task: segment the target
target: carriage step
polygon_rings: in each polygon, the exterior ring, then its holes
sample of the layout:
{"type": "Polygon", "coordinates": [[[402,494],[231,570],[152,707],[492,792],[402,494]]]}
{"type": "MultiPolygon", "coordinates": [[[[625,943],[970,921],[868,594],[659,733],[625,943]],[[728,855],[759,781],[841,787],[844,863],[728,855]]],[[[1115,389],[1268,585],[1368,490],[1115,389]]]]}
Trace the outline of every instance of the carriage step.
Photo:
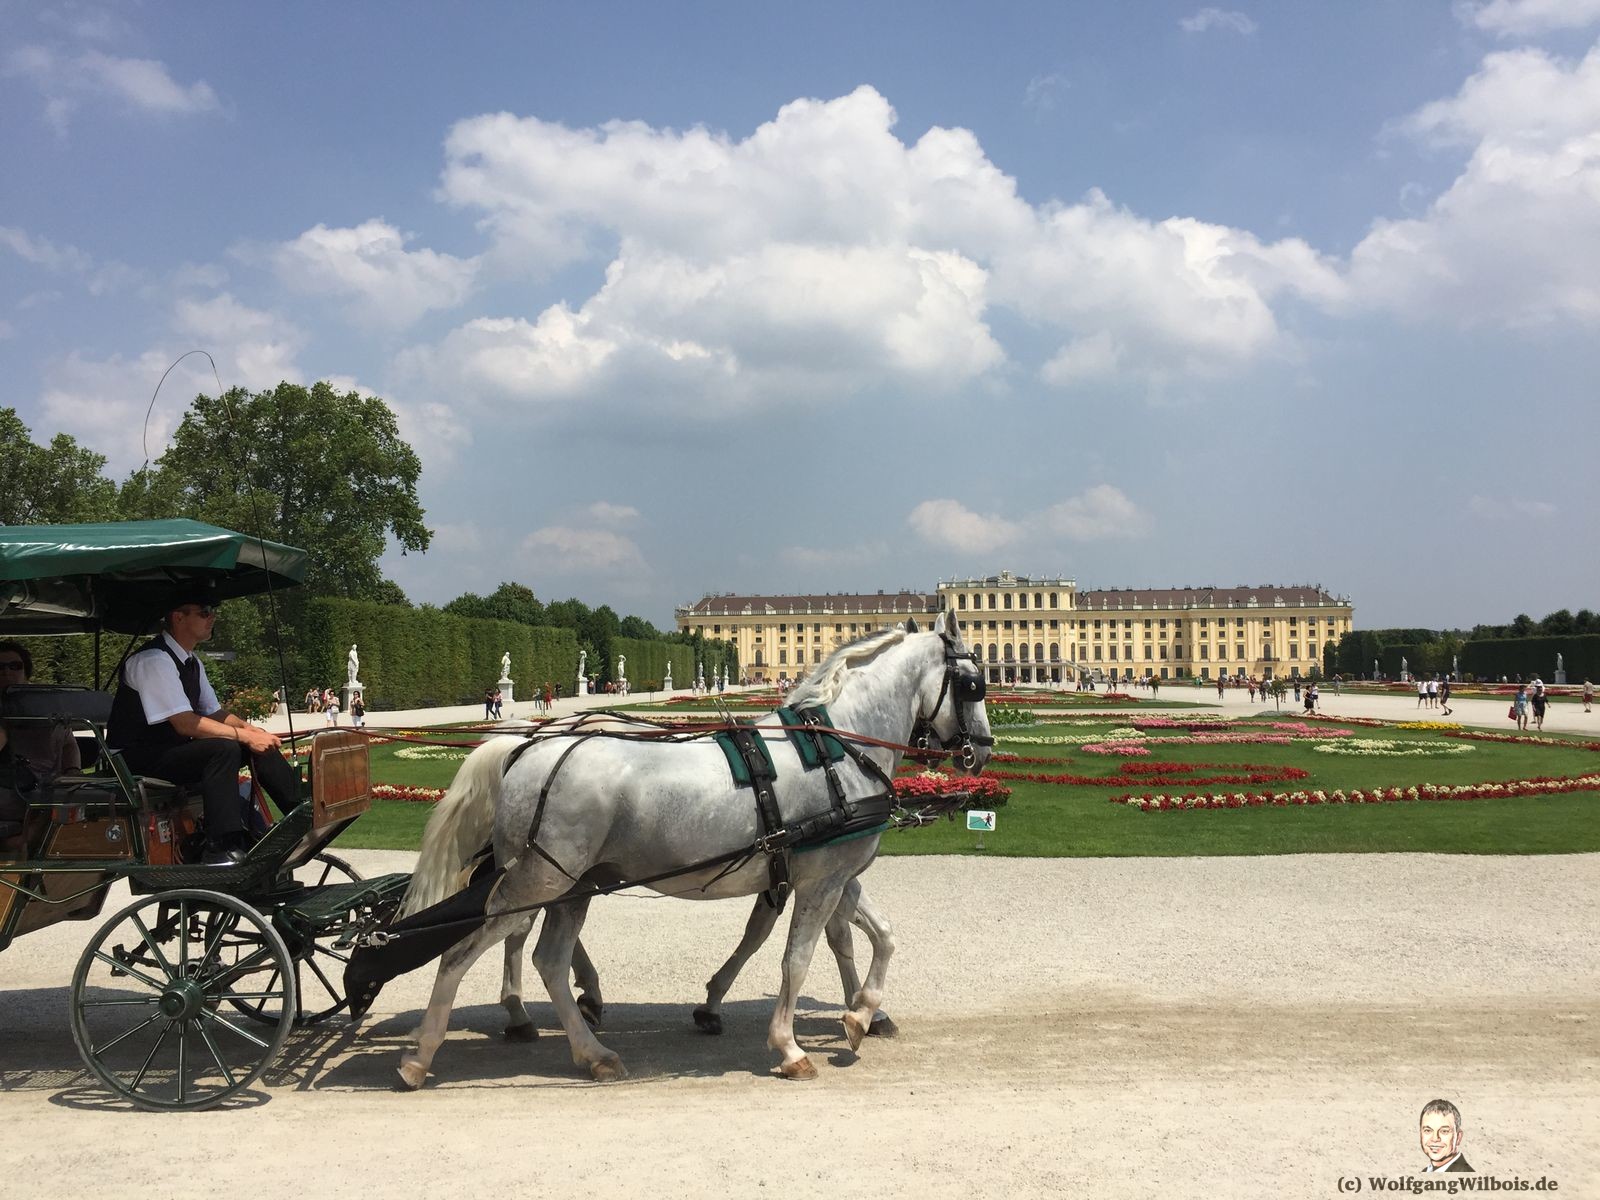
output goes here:
{"type": "Polygon", "coordinates": [[[285,912],[314,925],[342,916],[353,909],[400,900],[410,882],[411,875],[403,873],[394,873],[363,880],[328,884],[309,889],[303,897],[285,906],[285,912]]]}

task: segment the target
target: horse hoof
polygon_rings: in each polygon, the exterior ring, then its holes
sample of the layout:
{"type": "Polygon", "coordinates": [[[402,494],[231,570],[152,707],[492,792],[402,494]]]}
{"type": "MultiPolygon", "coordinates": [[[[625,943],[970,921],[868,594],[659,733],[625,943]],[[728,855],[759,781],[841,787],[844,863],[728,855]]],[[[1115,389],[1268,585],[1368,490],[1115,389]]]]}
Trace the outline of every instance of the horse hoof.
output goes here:
{"type": "Polygon", "coordinates": [[[539,1036],[537,1028],[531,1021],[523,1024],[508,1026],[504,1031],[504,1036],[508,1041],[524,1043],[530,1043],[536,1040],[539,1036]]]}
{"type": "Polygon", "coordinates": [[[779,1075],[786,1079],[798,1081],[814,1080],[817,1076],[817,1070],[807,1055],[792,1062],[784,1062],[779,1067],[779,1075]]]}
{"type": "Polygon", "coordinates": [[[576,1004],[580,1014],[591,1029],[600,1029],[603,1013],[603,1006],[586,993],[578,997],[576,1004]]]}
{"type": "Polygon", "coordinates": [[[698,1007],[693,1012],[693,1020],[698,1029],[707,1034],[714,1035],[720,1035],[723,1031],[721,1016],[705,1007],[698,1007]]]}
{"type": "Polygon", "coordinates": [[[847,1040],[852,1051],[857,1051],[866,1034],[867,1030],[859,1018],[852,1012],[846,1012],[842,1018],[847,1040]]]}
{"type": "Polygon", "coordinates": [[[879,1013],[873,1019],[867,1031],[868,1037],[894,1038],[898,1036],[898,1028],[894,1021],[885,1014],[879,1013]]]}
{"type": "Polygon", "coordinates": [[[416,1091],[422,1087],[428,1074],[427,1068],[414,1059],[405,1059],[398,1069],[398,1077],[400,1089],[407,1091],[416,1091]]]}
{"type": "Polygon", "coordinates": [[[626,1079],[628,1074],[619,1057],[613,1056],[593,1062],[589,1065],[590,1074],[593,1081],[603,1083],[614,1082],[626,1079]]]}

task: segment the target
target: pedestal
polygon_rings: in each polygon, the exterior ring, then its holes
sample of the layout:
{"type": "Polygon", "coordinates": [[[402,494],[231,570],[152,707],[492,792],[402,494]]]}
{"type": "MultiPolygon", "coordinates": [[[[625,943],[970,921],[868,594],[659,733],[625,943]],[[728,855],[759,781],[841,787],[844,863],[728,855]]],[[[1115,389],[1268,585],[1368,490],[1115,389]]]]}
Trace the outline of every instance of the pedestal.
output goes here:
{"type": "Polygon", "coordinates": [[[351,683],[347,682],[341,690],[341,712],[349,713],[353,694],[358,692],[364,695],[365,685],[359,681],[351,683]]]}
{"type": "Polygon", "coordinates": [[[1567,673],[1563,670],[1559,670],[1555,672],[1554,681],[1555,685],[1563,685],[1567,684],[1567,673]]]}
{"type": "Polygon", "coordinates": [[[508,678],[503,677],[498,680],[496,685],[502,694],[504,704],[511,704],[514,700],[514,684],[512,680],[508,678]]]}

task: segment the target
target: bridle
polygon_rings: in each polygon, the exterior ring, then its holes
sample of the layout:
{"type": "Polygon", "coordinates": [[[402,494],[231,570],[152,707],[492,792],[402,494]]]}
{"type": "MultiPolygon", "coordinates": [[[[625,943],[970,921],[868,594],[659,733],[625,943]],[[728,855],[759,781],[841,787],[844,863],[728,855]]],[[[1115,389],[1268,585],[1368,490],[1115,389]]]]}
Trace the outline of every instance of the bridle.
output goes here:
{"type": "Polygon", "coordinates": [[[945,667],[938,698],[930,714],[918,717],[912,732],[911,744],[918,749],[930,749],[936,744],[945,751],[960,749],[954,760],[964,769],[971,770],[977,766],[976,746],[994,746],[994,737],[972,734],[964,705],[984,702],[986,685],[981,669],[968,675],[957,668],[960,661],[967,660],[977,666],[980,660],[975,652],[957,653],[955,640],[947,633],[940,632],[944,648],[945,667]],[[948,695],[951,700],[956,732],[949,738],[940,738],[934,725],[948,695]]]}

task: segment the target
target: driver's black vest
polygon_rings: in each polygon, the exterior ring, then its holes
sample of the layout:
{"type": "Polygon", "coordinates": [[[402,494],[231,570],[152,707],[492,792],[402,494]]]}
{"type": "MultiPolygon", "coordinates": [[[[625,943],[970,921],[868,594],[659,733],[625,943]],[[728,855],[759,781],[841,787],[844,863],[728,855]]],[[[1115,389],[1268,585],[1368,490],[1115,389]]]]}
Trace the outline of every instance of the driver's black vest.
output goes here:
{"type": "MultiPolygon", "coordinates": [[[[127,682],[125,661],[119,672],[118,688],[114,696],[107,728],[107,744],[114,748],[124,750],[135,748],[146,751],[161,751],[193,740],[178,733],[167,719],[151,725],[146,719],[140,693],[127,682]]],[[[164,637],[159,636],[134,653],[159,649],[173,659],[186,696],[195,712],[200,712],[200,670],[198,658],[192,655],[186,662],[174,652],[164,637]]]]}

